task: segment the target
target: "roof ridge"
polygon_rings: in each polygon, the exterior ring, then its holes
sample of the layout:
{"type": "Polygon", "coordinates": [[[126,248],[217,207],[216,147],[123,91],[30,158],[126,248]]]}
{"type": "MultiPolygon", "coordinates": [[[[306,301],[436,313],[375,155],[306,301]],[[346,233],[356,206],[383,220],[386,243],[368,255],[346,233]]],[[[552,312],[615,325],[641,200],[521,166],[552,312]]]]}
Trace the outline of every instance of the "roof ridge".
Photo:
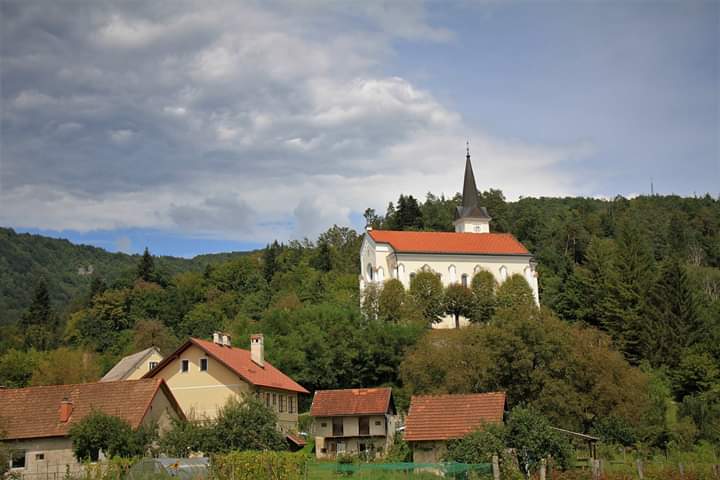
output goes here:
{"type": "Polygon", "coordinates": [[[152,378],[138,378],[140,379],[124,380],[119,380],[103,381],[98,380],[91,382],[80,383],[64,384],[38,385],[14,388],[1,388],[0,393],[9,391],[18,390],[41,389],[63,387],[75,387],[80,386],[99,385],[103,385],[103,386],[114,383],[127,382],[138,382],[142,381],[145,382],[148,380],[152,380],[152,378]]]}

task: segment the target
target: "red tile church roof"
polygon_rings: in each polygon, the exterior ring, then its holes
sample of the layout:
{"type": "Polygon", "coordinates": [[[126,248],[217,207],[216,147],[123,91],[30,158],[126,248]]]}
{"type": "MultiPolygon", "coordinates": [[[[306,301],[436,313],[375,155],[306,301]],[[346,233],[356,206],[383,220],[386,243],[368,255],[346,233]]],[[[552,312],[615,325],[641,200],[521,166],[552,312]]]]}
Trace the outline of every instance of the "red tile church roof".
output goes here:
{"type": "Polygon", "coordinates": [[[529,251],[511,234],[501,233],[471,233],[437,232],[397,231],[381,230],[372,230],[367,233],[376,243],[388,243],[397,253],[434,253],[457,254],[514,255],[530,255],[529,251]]]}
{"type": "Polygon", "coordinates": [[[439,440],[457,439],[463,437],[469,433],[480,428],[486,423],[502,423],[506,400],[505,392],[490,392],[492,393],[473,394],[413,396],[406,421],[405,440],[410,441],[439,440]]]}

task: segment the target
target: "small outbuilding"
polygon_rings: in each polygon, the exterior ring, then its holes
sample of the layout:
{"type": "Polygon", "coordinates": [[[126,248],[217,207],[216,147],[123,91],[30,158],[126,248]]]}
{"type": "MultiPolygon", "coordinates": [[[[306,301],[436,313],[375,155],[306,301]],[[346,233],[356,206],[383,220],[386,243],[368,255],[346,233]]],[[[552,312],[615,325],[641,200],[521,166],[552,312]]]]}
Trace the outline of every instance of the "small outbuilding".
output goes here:
{"type": "Polygon", "coordinates": [[[417,463],[436,463],[441,461],[447,450],[447,444],[449,440],[459,439],[487,424],[502,423],[506,409],[506,394],[502,392],[491,392],[493,393],[446,395],[413,396],[406,420],[404,439],[410,444],[413,454],[413,461],[417,463]]]}

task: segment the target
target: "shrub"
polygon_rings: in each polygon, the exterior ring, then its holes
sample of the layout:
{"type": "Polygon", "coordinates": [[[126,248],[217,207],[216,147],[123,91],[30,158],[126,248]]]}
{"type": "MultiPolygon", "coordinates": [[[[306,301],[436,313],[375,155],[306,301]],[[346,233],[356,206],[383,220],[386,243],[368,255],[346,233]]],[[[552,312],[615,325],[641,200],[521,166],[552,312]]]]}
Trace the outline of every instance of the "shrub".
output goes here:
{"type": "Polygon", "coordinates": [[[90,414],[71,427],[69,434],[72,441],[74,454],[78,460],[88,460],[97,461],[100,449],[110,456],[130,457],[142,455],[157,436],[157,429],[155,425],[147,426],[142,426],[135,432],[125,420],[109,415],[94,409],[90,414]]]}
{"type": "Polygon", "coordinates": [[[305,466],[308,457],[298,453],[263,451],[243,451],[213,456],[211,463],[211,478],[242,480],[304,480],[305,466]]]}

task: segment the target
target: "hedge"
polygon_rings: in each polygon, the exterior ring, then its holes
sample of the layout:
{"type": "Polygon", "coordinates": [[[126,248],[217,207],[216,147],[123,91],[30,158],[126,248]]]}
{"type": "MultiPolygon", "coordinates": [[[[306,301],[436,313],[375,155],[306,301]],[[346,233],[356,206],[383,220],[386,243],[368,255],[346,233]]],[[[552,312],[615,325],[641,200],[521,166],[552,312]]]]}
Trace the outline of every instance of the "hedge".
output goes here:
{"type": "Polygon", "coordinates": [[[213,456],[211,462],[211,478],[227,480],[304,480],[305,468],[308,457],[300,453],[269,451],[241,451],[213,456]]]}

